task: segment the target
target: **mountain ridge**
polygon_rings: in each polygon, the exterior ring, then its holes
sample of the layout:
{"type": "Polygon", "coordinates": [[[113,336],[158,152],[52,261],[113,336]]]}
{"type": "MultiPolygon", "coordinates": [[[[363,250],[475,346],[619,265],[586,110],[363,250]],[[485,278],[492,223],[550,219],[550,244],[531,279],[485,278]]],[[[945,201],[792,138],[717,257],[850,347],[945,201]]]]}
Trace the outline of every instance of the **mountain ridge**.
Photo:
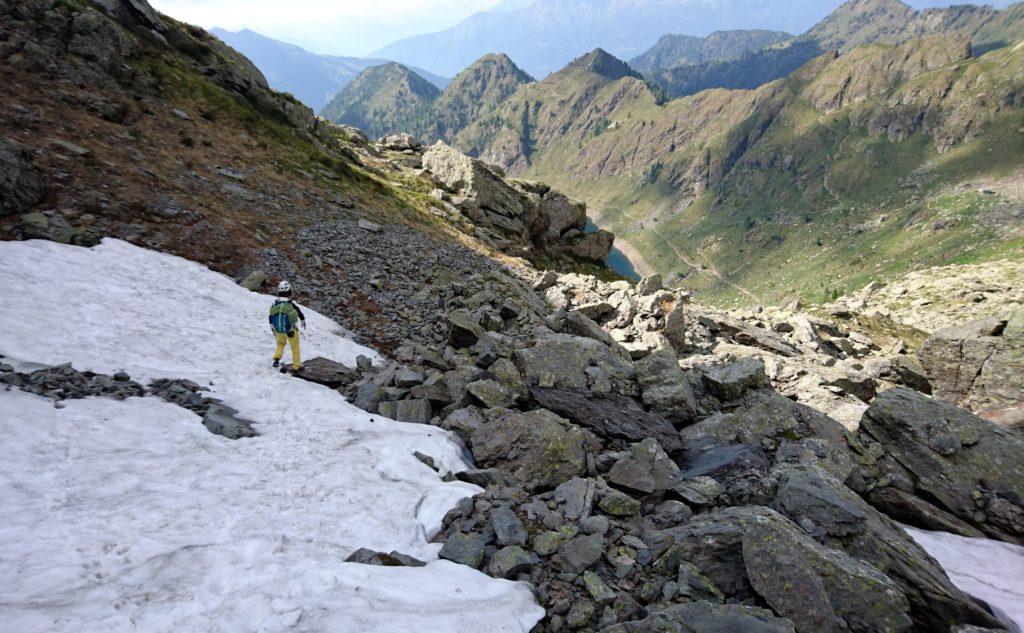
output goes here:
{"type": "MultiPolygon", "coordinates": [[[[358,74],[369,67],[384,64],[389,60],[315,54],[293,44],[282,42],[248,29],[233,32],[222,28],[212,28],[211,33],[246,56],[259,68],[273,88],[293,95],[315,111],[319,111],[358,74]]],[[[447,85],[448,79],[411,66],[412,71],[442,89],[447,85]]]]}

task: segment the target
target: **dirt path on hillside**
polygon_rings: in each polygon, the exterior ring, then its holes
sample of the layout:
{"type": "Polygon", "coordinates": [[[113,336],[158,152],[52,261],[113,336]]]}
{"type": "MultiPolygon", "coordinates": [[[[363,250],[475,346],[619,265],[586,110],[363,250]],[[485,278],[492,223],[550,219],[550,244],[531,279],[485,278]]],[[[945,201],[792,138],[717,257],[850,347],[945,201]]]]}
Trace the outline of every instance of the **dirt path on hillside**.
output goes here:
{"type": "Polygon", "coordinates": [[[749,290],[725,277],[719,270],[709,263],[706,264],[706,269],[699,264],[693,261],[682,252],[667,238],[661,233],[655,224],[653,231],[658,237],[670,247],[681,260],[704,276],[713,277],[735,289],[756,302],[761,303],[760,298],[749,290]]]}

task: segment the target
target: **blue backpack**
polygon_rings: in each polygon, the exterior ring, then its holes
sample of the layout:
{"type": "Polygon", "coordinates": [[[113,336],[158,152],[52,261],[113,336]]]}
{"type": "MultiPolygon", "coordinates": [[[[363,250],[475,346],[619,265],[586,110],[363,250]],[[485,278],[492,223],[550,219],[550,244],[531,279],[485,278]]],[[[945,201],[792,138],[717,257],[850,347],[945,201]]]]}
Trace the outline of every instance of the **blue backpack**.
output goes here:
{"type": "Polygon", "coordinates": [[[269,319],[273,329],[276,333],[286,334],[290,333],[298,319],[298,314],[296,309],[290,299],[279,299],[271,306],[269,319]]]}

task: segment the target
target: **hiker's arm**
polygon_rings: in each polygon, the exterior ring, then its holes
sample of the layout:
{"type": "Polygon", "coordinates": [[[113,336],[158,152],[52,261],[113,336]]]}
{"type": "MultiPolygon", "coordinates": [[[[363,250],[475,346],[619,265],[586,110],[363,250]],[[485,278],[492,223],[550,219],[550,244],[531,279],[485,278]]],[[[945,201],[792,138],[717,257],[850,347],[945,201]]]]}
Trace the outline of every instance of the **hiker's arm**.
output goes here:
{"type": "Polygon", "coordinates": [[[295,309],[298,316],[298,318],[302,325],[302,328],[305,329],[306,325],[306,321],[305,317],[298,305],[293,303],[295,309]]]}

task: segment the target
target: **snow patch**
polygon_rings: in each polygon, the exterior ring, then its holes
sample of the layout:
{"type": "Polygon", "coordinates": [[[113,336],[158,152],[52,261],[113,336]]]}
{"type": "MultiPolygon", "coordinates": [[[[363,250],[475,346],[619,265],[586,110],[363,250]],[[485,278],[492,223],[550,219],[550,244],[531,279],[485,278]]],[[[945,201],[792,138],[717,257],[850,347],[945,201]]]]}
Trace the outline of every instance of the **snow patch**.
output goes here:
{"type": "MultiPolygon", "coordinates": [[[[0,284],[18,309],[0,311],[0,329],[15,333],[0,340],[0,353],[21,367],[72,362],[77,369],[109,373],[123,368],[137,381],[182,377],[209,386],[213,395],[255,422],[261,437],[234,441],[208,433],[193,413],[154,398],[75,400],[58,409],[47,399],[17,391],[0,391],[0,553],[0,619],[13,631],[45,631],[528,631],[544,614],[525,585],[492,579],[474,570],[435,559],[438,546],[427,542],[456,500],[479,491],[474,485],[443,482],[411,453],[429,454],[443,472],[466,469],[461,446],[440,428],[392,421],[359,411],[330,389],[276,373],[269,367],[273,344],[266,313],[272,298],[244,290],[228,278],[192,262],[109,239],[91,250],[40,241],[0,243],[0,284]],[[342,562],[358,547],[401,552],[432,561],[426,568],[379,568],[342,562]]],[[[321,355],[353,366],[358,354],[379,357],[351,341],[338,323],[305,308],[310,328],[301,341],[305,358],[321,355]]]]}
{"type": "Polygon", "coordinates": [[[959,589],[989,604],[1003,623],[1016,633],[1024,629],[1024,547],[988,539],[968,538],[944,532],[932,532],[904,526],[905,531],[935,559],[946,571],[950,579],[959,589]]]}

